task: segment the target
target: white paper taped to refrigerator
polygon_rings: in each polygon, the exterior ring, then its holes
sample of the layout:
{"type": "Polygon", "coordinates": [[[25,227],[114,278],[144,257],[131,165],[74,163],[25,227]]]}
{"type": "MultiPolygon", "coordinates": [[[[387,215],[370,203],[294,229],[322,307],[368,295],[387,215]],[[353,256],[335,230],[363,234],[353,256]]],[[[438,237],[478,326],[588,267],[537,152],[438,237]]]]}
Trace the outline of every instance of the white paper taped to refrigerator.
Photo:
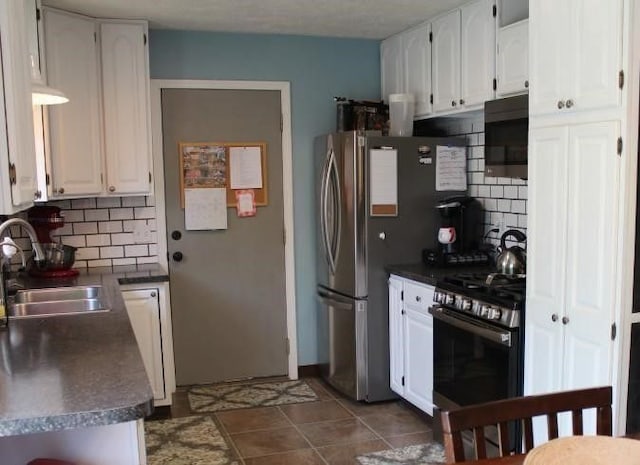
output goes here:
{"type": "Polygon", "coordinates": [[[227,229],[227,219],[226,188],[196,188],[194,189],[185,189],[185,230],[210,230],[227,229]]]}
{"type": "Polygon", "coordinates": [[[372,149],[370,152],[370,215],[375,216],[397,216],[398,195],[397,188],[398,184],[397,161],[397,150],[393,149],[372,149]]]}
{"type": "Polygon", "coordinates": [[[436,146],[436,191],[466,191],[467,187],[466,156],[466,148],[458,146],[436,146]]]}

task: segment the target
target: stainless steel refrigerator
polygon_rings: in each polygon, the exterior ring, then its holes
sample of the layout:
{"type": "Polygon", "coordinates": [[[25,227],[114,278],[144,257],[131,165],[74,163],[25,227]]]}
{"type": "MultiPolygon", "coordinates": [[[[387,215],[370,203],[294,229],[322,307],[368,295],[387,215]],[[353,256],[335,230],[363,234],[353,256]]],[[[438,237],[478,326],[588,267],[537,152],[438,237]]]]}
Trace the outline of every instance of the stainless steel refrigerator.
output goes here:
{"type": "Polygon", "coordinates": [[[318,215],[316,237],[317,261],[318,343],[319,363],[322,376],[332,386],[354,399],[372,402],[396,397],[389,387],[388,280],[384,265],[420,262],[422,248],[436,248],[439,219],[435,206],[436,201],[461,192],[436,191],[436,146],[465,146],[463,139],[413,137],[389,137],[351,132],[341,132],[318,137],[315,141],[316,211],[318,215]],[[397,198],[395,212],[392,205],[377,209],[372,206],[372,178],[377,196],[379,190],[393,189],[392,177],[396,177],[397,198]],[[376,149],[395,150],[396,168],[381,172],[378,161],[373,174],[372,152],[376,149]],[[378,189],[377,184],[392,181],[378,189]]]}

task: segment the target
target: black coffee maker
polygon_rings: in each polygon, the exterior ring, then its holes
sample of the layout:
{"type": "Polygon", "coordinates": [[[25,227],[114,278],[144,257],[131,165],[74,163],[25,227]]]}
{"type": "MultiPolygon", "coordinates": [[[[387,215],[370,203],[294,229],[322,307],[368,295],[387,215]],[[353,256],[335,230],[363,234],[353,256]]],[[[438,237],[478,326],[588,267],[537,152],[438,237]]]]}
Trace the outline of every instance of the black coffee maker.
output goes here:
{"type": "Polygon", "coordinates": [[[440,222],[437,232],[438,250],[423,250],[423,259],[428,264],[448,265],[453,264],[468,264],[487,263],[490,259],[485,253],[478,251],[482,238],[482,223],[483,211],[480,202],[476,199],[466,196],[454,196],[443,199],[436,204],[435,208],[439,212],[440,222]]]}

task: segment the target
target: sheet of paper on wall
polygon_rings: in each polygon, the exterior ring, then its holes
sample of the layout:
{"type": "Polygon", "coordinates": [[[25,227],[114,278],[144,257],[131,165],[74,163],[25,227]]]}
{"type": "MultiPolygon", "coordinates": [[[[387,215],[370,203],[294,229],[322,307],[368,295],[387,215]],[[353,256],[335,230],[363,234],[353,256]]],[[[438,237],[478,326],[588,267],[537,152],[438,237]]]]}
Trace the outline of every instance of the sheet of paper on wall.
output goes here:
{"type": "Polygon", "coordinates": [[[227,219],[226,188],[196,188],[194,189],[185,189],[185,228],[188,230],[214,230],[227,229],[227,219]]]}
{"type": "Polygon", "coordinates": [[[437,146],[436,151],[436,191],[467,191],[466,151],[466,147],[452,146],[437,146]]]}
{"type": "Polygon", "coordinates": [[[397,216],[398,209],[397,176],[397,151],[394,149],[372,149],[370,152],[370,216],[397,216]]]}
{"type": "Polygon", "coordinates": [[[258,189],[262,188],[262,176],[261,147],[229,147],[230,167],[230,189],[258,189]]]}
{"type": "Polygon", "coordinates": [[[244,190],[236,190],[235,193],[237,205],[237,213],[238,217],[248,217],[255,216],[257,211],[255,201],[255,194],[254,190],[250,189],[244,190]]]}

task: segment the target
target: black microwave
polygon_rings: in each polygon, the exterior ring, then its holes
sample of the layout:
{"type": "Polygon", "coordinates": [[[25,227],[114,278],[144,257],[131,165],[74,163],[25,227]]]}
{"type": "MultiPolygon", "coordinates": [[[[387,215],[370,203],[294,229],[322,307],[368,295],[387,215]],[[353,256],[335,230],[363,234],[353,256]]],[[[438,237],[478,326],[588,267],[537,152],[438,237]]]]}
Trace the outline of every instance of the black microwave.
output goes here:
{"type": "Polygon", "coordinates": [[[528,131],[528,95],[519,95],[485,102],[484,113],[485,137],[485,175],[493,177],[505,177],[527,179],[528,131]]]}

